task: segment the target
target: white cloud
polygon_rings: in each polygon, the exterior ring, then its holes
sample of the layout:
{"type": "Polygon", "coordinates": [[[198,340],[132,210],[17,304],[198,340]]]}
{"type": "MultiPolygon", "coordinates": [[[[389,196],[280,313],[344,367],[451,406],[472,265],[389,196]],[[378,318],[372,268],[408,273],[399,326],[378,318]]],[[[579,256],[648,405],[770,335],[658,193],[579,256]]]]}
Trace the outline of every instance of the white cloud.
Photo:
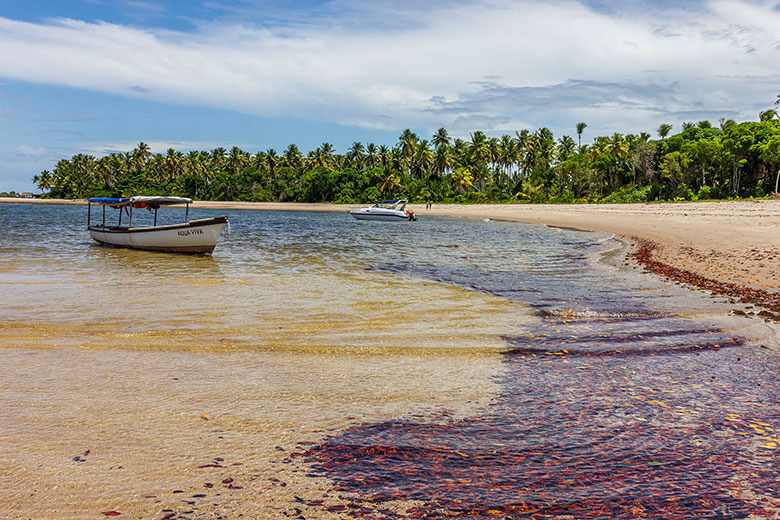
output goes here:
{"type": "MultiPolygon", "coordinates": [[[[198,141],[144,141],[149,147],[150,151],[155,154],[160,153],[166,153],[169,147],[179,152],[185,152],[189,150],[210,150],[220,145],[214,142],[198,141]]],[[[126,142],[95,142],[84,144],[80,152],[92,155],[96,157],[101,157],[113,153],[122,153],[134,150],[139,145],[138,141],[126,142]]]]}
{"type": "Polygon", "coordinates": [[[20,156],[26,157],[37,156],[48,154],[48,150],[43,147],[36,147],[28,145],[18,145],[15,150],[16,154],[20,156]]]}
{"type": "Polygon", "coordinates": [[[609,15],[573,2],[475,0],[420,12],[418,24],[387,25],[377,30],[334,23],[287,25],[275,29],[223,24],[201,25],[195,34],[68,20],[34,24],[0,18],[0,77],[75,87],[164,102],[223,108],[257,115],[324,120],[367,127],[393,128],[483,125],[499,129],[526,126],[572,127],[576,121],[589,120],[589,130],[623,131],[636,130],[635,124],[655,125],[688,112],[706,117],[752,117],[774,101],[780,55],[780,13],[769,4],[732,0],[713,0],[701,11],[676,11],[671,20],[667,12],[609,15]],[[591,88],[578,91],[572,85],[584,80],[591,88]]]}

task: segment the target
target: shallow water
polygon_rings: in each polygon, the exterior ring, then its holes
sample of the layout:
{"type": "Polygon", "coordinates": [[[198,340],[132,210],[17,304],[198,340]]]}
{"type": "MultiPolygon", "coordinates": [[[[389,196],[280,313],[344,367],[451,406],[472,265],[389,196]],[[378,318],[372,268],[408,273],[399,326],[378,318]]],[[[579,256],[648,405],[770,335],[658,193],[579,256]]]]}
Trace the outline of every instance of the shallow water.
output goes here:
{"type": "Polygon", "coordinates": [[[778,510],[778,357],[768,328],[749,319],[731,317],[729,305],[622,265],[622,245],[604,235],[513,223],[422,217],[417,223],[365,223],[337,213],[192,210],[191,218],[227,214],[232,228],[210,258],[106,248],[91,242],[85,230],[85,207],[0,204],[0,290],[2,297],[0,400],[0,478],[11,483],[0,512],[46,519],[118,509],[138,516],[174,513],[179,517],[256,515],[339,518],[341,514],[370,518],[609,517],[722,518],[763,517],[778,510]]]}

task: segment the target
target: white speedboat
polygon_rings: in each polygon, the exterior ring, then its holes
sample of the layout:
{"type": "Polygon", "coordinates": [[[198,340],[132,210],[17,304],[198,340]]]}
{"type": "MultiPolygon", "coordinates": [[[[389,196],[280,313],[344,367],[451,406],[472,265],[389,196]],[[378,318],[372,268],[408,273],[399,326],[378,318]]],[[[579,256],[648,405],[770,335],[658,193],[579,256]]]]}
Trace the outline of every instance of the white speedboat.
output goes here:
{"type": "Polygon", "coordinates": [[[88,199],[88,229],[92,238],[98,242],[115,246],[156,251],[211,254],[225,225],[230,225],[226,216],[193,220],[189,220],[189,205],[192,199],[180,197],[138,196],[129,198],[109,198],[101,197],[88,199]],[[184,223],[162,225],[157,226],[157,211],[161,206],[186,205],[184,223]],[[138,209],[145,208],[154,212],[153,225],[133,227],[133,208],[138,209]],[[114,225],[106,223],[106,206],[119,210],[118,222],[114,225]],[[102,206],[102,222],[93,225],[91,212],[92,204],[102,206]],[[127,224],[123,225],[122,221],[123,213],[127,218],[127,224]]]}
{"type": "Polygon", "coordinates": [[[349,212],[354,218],[362,220],[399,221],[405,220],[410,221],[417,220],[413,211],[406,209],[407,200],[403,199],[399,200],[389,200],[377,201],[373,206],[365,208],[355,209],[349,212]]]}

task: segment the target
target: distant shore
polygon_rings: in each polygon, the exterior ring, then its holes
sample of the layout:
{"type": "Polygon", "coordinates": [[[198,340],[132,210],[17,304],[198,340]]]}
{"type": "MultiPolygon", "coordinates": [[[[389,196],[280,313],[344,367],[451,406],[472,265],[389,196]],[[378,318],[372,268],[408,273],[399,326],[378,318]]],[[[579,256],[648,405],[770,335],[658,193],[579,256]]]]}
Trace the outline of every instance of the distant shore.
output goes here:
{"type": "MultiPolygon", "coordinates": [[[[780,200],[757,200],[690,203],[596,204],[551,205],[547,204],[482,204],[470,205],[436,204],[428,211],[423,204],[409,205],[421,218],[427,215],[451,216],[525,222],[611,233],[624,237],[633,243],[638,254],[640,245],[646,246],[637,260],[661,274],[685,281],[711,289],[706,282],[714,282],[727,288],[723,293],[730,293],[745,288],[761,289],[771,294],[777,295],[780,281],[780,200]]],[[[201,208],[345,212],[360,205],[342,205],[323,203],[276,203],[197,201],[192,207],[201,208]]],[[[38,199],[0,198],[0,203],[82,204],[85,201],[38,199]]]]}

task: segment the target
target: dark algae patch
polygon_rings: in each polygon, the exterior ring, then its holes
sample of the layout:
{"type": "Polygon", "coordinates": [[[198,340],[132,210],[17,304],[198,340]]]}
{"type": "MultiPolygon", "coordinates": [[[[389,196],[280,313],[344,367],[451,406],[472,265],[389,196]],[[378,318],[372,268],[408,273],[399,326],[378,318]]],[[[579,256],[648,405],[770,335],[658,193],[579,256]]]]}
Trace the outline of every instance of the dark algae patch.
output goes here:
{"type": "Polygon", "coordinates": [[[732,297],[743,303],[760,306],[766,309],[758,313],[762,317],[776,321],[780,321],[780,293],[750,287],[733,283],[720,282],[691,272],[687,270],[677,268],[653,259],[653,252],[657,246],[650,241],[639,241],[638,246],[632,255],[635,260],[649,270],[655,273],[676,281],[692,285],[710,291],[715,294],[732,297]]]}
{"type": "Polygon", "coordinates": [[[775,360],[764,350],[707,331],[718,343],[681,344],[662,349],[575,349],[547,350],[548,344],[514,347],[505,355],[506,373],[502,378],[504,391],[481,415],[461,420],[444,417],[426,421],[397,421],[357,426],[297,455],[318,474],[334,481],[336,489],[360,507],[349,514],[355,518],[666,518],[776,518],[780,510],[779,415],[776,397],[780,388],[775,360]],[[400,501],[415,505],[389,509],[386,504],[400,501]]]}
{"type": "Polygon", "coordinates": [[[642,283],[605,275],[599,280],[574,267],[582,259],[573,255],[568,266],[545,272],[495,271],[436,265],[419,266],[399,264],[376,268],[459,285],[528,303],[541,321],[521,335],[505,338],[504,372],[497,377],[501,390],[491,403],[475,416],[460,419],[447,415],[357,425],[290,456],[307,467],[311,475],[332,481],[339,498],[304,497],[312,509],[342,506],[350,518],[383,519],[585,519],[711,519],[780,518],[780,371],[776,352],[746,341],[705,317],[685,318],[672,310],[680,302],[669,303],[683,289],[636,286],[642,283]]]}

